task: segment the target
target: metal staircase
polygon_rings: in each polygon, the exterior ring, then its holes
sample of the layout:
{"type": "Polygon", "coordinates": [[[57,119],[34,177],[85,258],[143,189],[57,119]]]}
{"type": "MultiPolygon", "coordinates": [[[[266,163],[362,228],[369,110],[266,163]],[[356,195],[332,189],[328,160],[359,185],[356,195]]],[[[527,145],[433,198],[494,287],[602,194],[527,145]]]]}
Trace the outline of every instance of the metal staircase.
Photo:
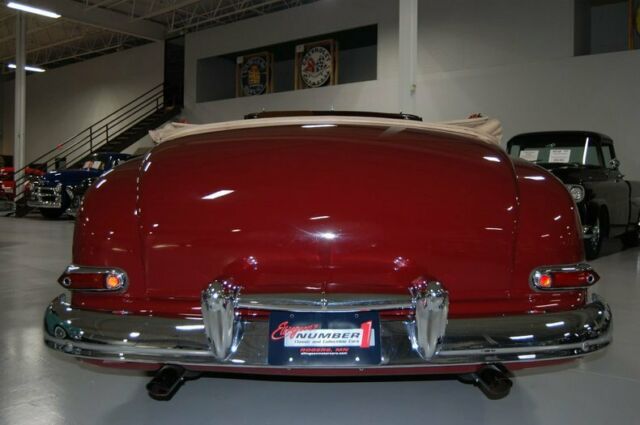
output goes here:
{"type": "MultiPolygon", "coordinates": [[[[29,161],[29,164],[38,164],[49,170],[55,169],[58,161],[64,159],[66,164],[71,167],[78,167],[86,156],[96,152],[120,152],[145,136],[148,131],[155,128],[179,114],[182,106],[180,100],[169,91],[165,83],[161,83],[131,101],[39,157],[29,161]]],[[[27,212],[25,190],[28,177],[25,173],[27,166],[15,171],[16,186],[15,207],[16,216],[24,216],[27,212]]]]}

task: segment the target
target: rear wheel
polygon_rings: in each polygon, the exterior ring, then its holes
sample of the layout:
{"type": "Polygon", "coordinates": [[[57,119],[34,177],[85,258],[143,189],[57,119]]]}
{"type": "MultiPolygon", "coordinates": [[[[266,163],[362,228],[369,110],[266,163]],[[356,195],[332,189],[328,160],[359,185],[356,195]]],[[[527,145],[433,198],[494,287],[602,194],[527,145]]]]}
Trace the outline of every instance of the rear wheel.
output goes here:
{"type": "Polygon", "coordinates": [[[597,258],[600,252],[602,244],[602,219],[598,216],[592,228],[591,232],[591,236],[589,239],[585,239],[585,254],[587,259],[590,260],[597,258]]]}
{"type": "Polygon", "coordinates": [[[635,247],[640,245],[640,214],[636,222],[635,228],[631,231],[623,235],[622,240],[626,247],[635,247]]]}

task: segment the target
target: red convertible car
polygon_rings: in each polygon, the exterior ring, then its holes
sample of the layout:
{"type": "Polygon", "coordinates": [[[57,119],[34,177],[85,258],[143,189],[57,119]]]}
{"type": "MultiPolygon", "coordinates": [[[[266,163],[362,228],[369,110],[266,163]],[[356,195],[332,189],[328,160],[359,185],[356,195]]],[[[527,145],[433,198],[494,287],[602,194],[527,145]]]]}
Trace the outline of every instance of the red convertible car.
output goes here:
{"type": "Polygon", "coordinates": [[[560,181],[538,166],[510,157],[499,145],[496,122],[485,117],[431,125],[409,115],[326,112],[322,113],[256,114],[241,121],[204,125],[180,125],[154,133],[158,145],[143,158],[130,161],[100,177],[87,194],[76,223],[72,263],[58,280],[69,293],[57,297],[45,311],[45,339],[47,346],[76,358],[109,367],[133,367],[157,372],[147,388],[151,397],[168,400],[182,383],[204,371],[278,375],[327,376],[454,374],[477,386],[492,399],[509,394],[511,371],[573,360],[606,347],[611,342],[611,312],[606,303],[588,290],[600,277],[584,260],[581,228],[573,199],[560,181]]]}

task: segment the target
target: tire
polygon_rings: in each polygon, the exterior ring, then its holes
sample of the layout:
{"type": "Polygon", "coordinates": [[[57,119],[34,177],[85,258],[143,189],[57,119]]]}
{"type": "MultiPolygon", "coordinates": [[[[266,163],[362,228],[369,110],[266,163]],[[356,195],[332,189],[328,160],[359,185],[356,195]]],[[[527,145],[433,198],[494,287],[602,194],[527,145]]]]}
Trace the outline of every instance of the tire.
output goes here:
{"type": "Polygon", "coordinates": [[[639,215],[635,228],[630,232],[625,233],[622,238],[623,243],[625,247],[635,247],[640,245],[640,215],[639,215]]]}
{"type": "Polygon", "coordinates": [[[596,221],[592,227],[591,238],[584,240],[585,248],[585,255],[587,260],[592,260],[598,257],[602,246],[603,235],[602,220],[600,216],[596,217],[596,221]]]}
{"type": "Polygon", "coordinates": [[[65,208],[40,208],[40,211],[43,216],[48,219],[56,219],[60,217],[61,217],[65,210],[65,208]]]}

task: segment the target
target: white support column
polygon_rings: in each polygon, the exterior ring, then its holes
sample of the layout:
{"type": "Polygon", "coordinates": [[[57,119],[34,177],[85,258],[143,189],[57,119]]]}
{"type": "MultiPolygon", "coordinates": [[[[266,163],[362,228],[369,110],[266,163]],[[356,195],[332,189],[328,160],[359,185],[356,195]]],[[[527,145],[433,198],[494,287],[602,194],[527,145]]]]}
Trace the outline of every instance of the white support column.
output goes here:
{"type": "Polygon", "coordinates": [[[399,0],[399,91],[401,112],[406,113],[416,113],[416,103],[415,99],[416,89],[417,56],[418,32],[418,0],[399,0]]]}
{"type": "MultiPolygon", "coordinates": [[[[14,169],[17,171],[25,166],[25,115],[26,93],[26,73],[25,69],[26,63],[25,51],[26,39],[26,20],[23,12],[17,12],[16,25],[16,47],[15,92],[14,125],[14,169]]],[[[16,172],[15,177],[16,183],[22,177],[23,172],[16,172]]],[[[16,186],[16,194],[22,192],[16,186]]]]}

